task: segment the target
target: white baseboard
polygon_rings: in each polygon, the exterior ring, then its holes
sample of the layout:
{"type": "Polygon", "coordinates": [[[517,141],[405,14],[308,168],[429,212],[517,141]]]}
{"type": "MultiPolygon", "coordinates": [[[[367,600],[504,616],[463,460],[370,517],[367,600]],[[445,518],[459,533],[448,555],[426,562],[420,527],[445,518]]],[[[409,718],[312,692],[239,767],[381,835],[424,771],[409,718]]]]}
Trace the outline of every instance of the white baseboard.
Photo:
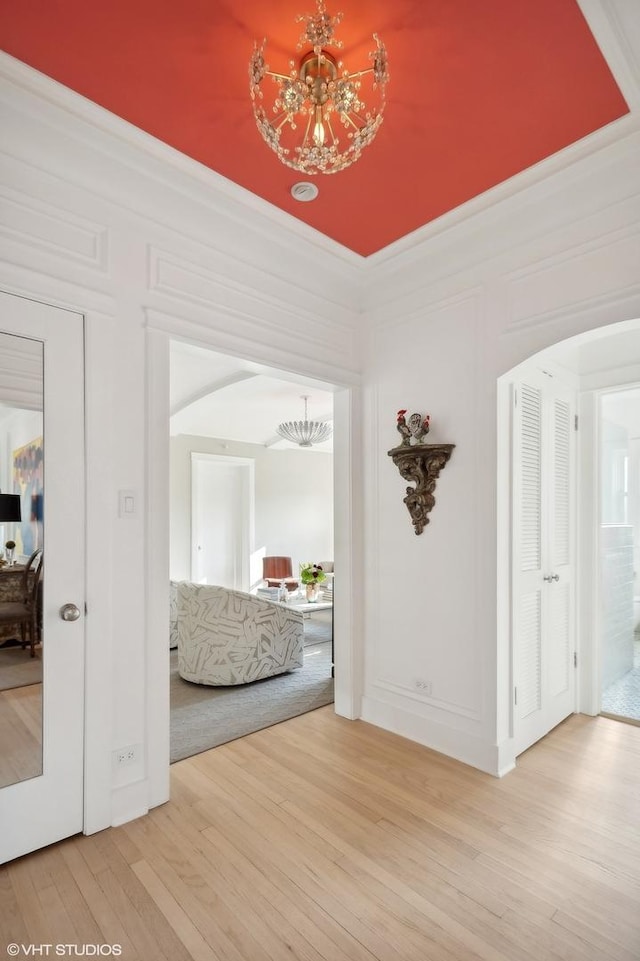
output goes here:
{"type": "Polygon", "coordinates": [[[497,746],[489,744],[466,732],[456,730],[402,709],[365,696],[362,700],[362,720],[409,739],[493,776],[499,777],[511,770],[514,765],[500,764],[500,754],[497,746]]]}
{"type": "Polygon", "coordinates": [[[112,809],[111,826],[118,826],[147,814],[149,810],[149,781],[145,779],[116,789],[112,793],[112,809]]]}

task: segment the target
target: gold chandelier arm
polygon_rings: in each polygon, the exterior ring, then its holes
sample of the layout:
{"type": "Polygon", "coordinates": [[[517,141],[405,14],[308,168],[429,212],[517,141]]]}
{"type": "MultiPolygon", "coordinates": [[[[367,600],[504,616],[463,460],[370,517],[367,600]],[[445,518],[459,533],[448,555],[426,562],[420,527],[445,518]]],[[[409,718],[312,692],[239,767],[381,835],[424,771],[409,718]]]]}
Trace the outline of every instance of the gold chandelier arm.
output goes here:
{"type": "Polygon", "coordinates": [[[354,122],[350,113],[343,113],[342,116],[351,124],[353,128],[357,131],[361,130],[363,126],[365,126],[366,122],[359,114],[355,113],[354,115],[360,122],[362,126],[360,126],[354,122]]]}
{"type": "Polygon", "coordinates": [[[330,117],[328,115],[325,121],[331,137],[334,144],[337,143],[337,139],[333,130],[330,117]]]}
{"type": "Polygon", "coordinates": [[[348,73],[348,79],[351,80],[355,78],[359,78],[374,72],[374,67],[370,67],[353,73],[348,73]]]}
{"type": "Polygon", "coordinates": [[[280,131],[285,123],[289,120],[289,116],[286,111],[275,117],[271,125],[276,131],[280,131]],[[278,119],[281,122],[277,123],[278,119]]]}
{"type": "Polygon", "coordinates": [[[302,144],[305,147],[308,142],[309,133],[311,126],[312,118],[312,114],[310,112],[308,115],[307,123],[304,134],[302,144]]]}

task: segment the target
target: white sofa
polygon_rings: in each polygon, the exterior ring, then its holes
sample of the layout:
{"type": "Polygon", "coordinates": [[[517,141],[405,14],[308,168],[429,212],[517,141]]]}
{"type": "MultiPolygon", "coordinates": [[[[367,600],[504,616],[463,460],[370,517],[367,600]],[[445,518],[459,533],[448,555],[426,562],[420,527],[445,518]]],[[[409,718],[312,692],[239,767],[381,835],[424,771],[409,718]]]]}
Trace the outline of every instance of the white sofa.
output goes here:
{"type": "Polygon", "coordinates": [[[196,683],[223,686],[243,684],[289,671],[303,666],[303,614],[283,604],[263,599],[250,594],[217,586],[201,585],[184,581],[171,584],[175,600],[175,631],[178,649],[178,672],[183,679],[196,683]]]}

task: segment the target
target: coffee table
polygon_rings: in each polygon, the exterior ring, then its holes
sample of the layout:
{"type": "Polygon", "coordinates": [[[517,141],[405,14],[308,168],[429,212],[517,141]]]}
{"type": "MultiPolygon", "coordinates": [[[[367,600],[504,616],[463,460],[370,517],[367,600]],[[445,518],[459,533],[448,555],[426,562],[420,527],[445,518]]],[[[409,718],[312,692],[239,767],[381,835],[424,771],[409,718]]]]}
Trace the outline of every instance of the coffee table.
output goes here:
{"type": "Polygon", "coordinates": [[[331,610],[332,614],[331,658],[331,677],[334,677],[334,647],[333,624],[333,605],[332,601],[320,601],[313,603],[309,603],[304,596],[299,596],[293,597],[289,596],[287,603],[289,607],[302,613],[304,619],[309,618],[313,613],[321,611],[331,610]]]}
{"type": "Polygon", "coordinates": [[[331,601],[319,601],[314,603],[310,603],[304,598],[291,598],[290,596],[286,603],[289,607],[302,612],[304,616],[308,616],[317,611],[330,610],[334,607],[331,601]]]}

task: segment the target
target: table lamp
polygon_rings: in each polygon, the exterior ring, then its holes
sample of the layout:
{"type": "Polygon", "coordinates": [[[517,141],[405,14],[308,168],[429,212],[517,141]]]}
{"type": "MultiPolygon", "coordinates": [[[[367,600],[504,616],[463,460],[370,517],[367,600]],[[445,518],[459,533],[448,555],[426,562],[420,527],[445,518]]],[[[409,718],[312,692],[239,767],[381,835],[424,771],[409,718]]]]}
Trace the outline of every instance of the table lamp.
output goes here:
{"type": "Polygon", "coordinates": [[[21,499],[19,494],[4,494],[0,493],[0,523],[17,522],[21,522],[21,499]]]}

